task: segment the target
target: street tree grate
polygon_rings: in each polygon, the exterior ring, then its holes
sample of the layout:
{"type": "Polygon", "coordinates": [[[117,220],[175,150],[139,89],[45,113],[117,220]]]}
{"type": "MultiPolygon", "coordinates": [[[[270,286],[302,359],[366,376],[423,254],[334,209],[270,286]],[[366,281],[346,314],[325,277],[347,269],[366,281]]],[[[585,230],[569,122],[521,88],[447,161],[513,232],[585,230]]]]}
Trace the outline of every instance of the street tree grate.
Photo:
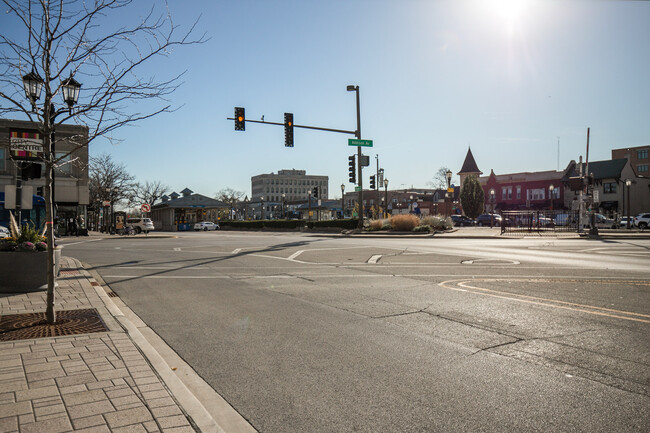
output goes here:
{"type": "Polygon", "coordinates": [[[61,336],[75,335],[98,332],[109,332],[96,309],[80,309],[78,310],[63,310],[56,313],[57,322],[53,325],[47,324],[45,313],[27,313],[11,315],[3,315],[0,319],[0,341],[11,341],[61,336]]]}

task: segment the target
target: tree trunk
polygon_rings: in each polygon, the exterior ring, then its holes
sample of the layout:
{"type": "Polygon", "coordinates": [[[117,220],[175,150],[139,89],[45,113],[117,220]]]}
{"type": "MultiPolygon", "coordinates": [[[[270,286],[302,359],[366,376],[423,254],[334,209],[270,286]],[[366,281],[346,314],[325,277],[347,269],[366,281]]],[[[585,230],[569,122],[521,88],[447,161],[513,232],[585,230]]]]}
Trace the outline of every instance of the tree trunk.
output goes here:
{"type": "Polygon", "coordinates": [[[43,143],[45,158],[45,184],[44,189],[46,212],[46,217],[47,259],[47,282],[46,305],[46,315],[47,323],[51,325],[56,324],[56,314],[54,309],[55,303],[55,286],[56,282],[55,267],[55,251],[54,232],[55,228],[54,221],[54,207],[52,189],[52,181],[54,173],[53,166],[54,156],[51,151],[51,139],[51,126],[48,121],[49,113],[46,112],[43,131],[43,143]]]}

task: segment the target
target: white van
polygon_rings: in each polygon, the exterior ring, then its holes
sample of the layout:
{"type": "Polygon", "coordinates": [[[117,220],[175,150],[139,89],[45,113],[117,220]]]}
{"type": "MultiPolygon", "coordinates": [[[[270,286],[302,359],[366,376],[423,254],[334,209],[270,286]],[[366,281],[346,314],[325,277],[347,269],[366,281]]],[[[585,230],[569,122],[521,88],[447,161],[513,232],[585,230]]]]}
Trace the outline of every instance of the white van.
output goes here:
{"type": "Polygon", "coordinates": [[[154,230],[154,224],[150,218],[127,218],[127,225],[134,227],[137,235],[142,232],[147,233],[154,230]]]}

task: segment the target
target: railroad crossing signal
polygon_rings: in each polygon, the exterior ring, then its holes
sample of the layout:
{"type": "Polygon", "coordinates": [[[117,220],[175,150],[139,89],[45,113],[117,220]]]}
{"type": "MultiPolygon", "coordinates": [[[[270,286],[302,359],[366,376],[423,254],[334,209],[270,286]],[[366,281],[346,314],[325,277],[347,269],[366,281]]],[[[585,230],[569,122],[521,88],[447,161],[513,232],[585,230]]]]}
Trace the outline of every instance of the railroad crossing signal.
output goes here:
{"type": "Polygon", "coordinates": [[[353,155],[349,157],[349,182],[352,183],[356,183],[356,173],[355,160],[355,156],[353,155]]]}

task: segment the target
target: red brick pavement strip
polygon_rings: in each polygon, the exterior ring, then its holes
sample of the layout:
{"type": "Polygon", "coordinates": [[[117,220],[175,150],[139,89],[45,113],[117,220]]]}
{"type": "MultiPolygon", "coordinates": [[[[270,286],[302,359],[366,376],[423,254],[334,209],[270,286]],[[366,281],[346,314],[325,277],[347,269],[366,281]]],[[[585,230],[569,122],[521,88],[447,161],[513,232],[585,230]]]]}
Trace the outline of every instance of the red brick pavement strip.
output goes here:
{"type": "MultiPolygon", "coordinates": [[[[58,278],[56,309],[97,308],[109,328],[108,332],[5,342],[0,343],[0,432],[15,433],[45,432],[52,433],[75,431],[94,432],[122,432],[131,431],[148,433],[161,432],[191,433],[196,431],[151,366],[130,338],[109,313],[90,284],[81,284],[79,275],[68,272],[58,278]]],[[[45,294],[41,292],[17,294],[0,298],[0,315],[45,311],[45,294]]],[[[64,258],[64,268],[77,269],[74,260],[64,258]]]]}

